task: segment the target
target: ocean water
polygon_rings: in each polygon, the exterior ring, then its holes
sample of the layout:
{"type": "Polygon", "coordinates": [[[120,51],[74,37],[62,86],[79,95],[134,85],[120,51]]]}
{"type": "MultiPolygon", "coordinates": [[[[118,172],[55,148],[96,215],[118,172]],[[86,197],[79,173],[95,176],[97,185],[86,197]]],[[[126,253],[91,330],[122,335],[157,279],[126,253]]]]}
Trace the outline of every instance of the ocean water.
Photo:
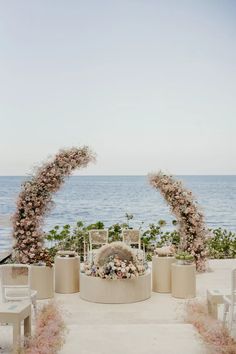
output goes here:
{"type": "MultiPolygon", "coordinates": [[[[160,218],[165,220],[170,224],[167,227],[171,228],[171,220],[175,219],[170,213],[168,208],[160,194],[149,185],[147,177],[143,176],[74,176],[67,179],[65,184],[59,192],[55,194],[53,199],[55,203],[54,207],[45,219],[44,228],[46,231],[52,228],[56,225],[73,224],[78,220],[82,220],[87,224],[102,220],[107,227],[115,222],[125,222],[125,213],[132,213],[135,217],[130,223],[131,226],[138,227],[143,223],[144,227],[150,223],[157,222],[160,218]]],[[[187,188],[191,189],[205,214],[206,222],[209,227],[221,227],[236,232],[236,176],[178,176],[177,178],[181,179],[187,188]]],[[[9,217],[14,213],[17,197],[21,189],[21,184],[28,177],[21,177],[0,177],[0,252],[10,248],[12,243],[11,234],[11,228],[8,222],[9,217]]]]}

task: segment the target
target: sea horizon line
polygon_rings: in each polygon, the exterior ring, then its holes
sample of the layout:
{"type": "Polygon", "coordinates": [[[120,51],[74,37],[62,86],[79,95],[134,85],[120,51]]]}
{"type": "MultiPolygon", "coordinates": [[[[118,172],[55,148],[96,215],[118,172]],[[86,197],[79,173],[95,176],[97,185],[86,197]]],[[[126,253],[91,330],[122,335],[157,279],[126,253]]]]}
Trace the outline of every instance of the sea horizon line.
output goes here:
{"type": "MultiPolygon", "coordinates": [[[[76,174],[68,176],[69,177],[71,178],[76,177],[146,177],[150,174],[152,174],[153,173],[149,173],[147,174],[87,174],[89,175],[81,174],[76,174]]],[[[236,177],[236,174],[170,174],[168,175],[175,176],[188,176],[211,177],[218,177],[225,176],[223,177],[229,176],[236,177]]],[[[32,174],[26,174],[24,175],[0,175],[0,178],[5,177],[3,178],[10,177],[30,177],[34,175],[32,174]]]]}

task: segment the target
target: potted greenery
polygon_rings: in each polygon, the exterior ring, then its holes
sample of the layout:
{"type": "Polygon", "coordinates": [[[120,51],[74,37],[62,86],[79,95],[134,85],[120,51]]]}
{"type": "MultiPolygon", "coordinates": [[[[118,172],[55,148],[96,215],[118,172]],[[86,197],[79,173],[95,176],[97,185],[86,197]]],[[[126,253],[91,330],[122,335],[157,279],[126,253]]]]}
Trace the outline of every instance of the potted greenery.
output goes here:
{"type": "Polygon", "coordinates": [[[177,264],[183,265],[187,265],[192,264],[194,260],[194,256],[191,254],[185,251],[181,251],[177,253],[175,257],[177,261],[177,264]]]}

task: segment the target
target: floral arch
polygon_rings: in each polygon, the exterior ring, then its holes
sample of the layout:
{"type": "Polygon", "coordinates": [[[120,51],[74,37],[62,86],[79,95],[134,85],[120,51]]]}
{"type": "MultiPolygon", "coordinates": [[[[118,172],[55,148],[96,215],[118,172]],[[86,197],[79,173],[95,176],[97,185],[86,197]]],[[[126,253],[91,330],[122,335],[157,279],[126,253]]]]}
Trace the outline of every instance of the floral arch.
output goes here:
{"type": "MultiPolygon", "coordinates": [[[[51,208],[53,204],[52,197],[55,192],[59,190],[65,180],[75,169],[85,167],[91,162],[95,160],[94,155],[87,146],[80,148],[73,148],[66,150],[61,150],[52,161],[47,162],[37,169],[35,174],[29,180],[24,183],[17,202],[17,209],[13,217],[13,231],[14,243],[12,256],[15,262],[31,264],[43,261],[50,265],[51,263],[48,251],[44,246],[44,233],[42,228],[44,217],[51,208]]],[[[184,188],[181,182],[177,180],[160,172],[149,177],[151,185],[155,188],[159,190],[169,205],[172,213],[176,216],[178,222],[181,239],[181,247],[192,254],[195,258],[197,270],[203,272],[206,268],[206,242],[208,233],[204,221],[203,215],[193,198],[192,193],[184,188]]]]}
{"type": "Polygon", "coordinates": [[[151,184],[154,188],[158,189],[170,207],[171,211],[177,219],[181,241],[181,248],[186,251],[187,251],[193,255],[195,259],[197,269],[200,273],[206,270],[207,251],[206,242],[208,236],[208,231],[204,221],[204,216],[193,197],[192,192],[184,188],[182,183],[176,180],[171,176],[159,172],[158,174],[150,175],[149,178],[151,184]]]}
{"type": "Polygon", "coordinates": [[[55,192],[58,191],[64,182],[66,177],[70,175],[75,169],[85,167],[96,158],[87,146],[80,148],[73,148],[66,150],[61,150],[52,161],[46,163],[37,169],[35,174],[29,180],[25,182],[17,200],[17,210],[13,217],[13,238],[14,236],[13,257],[14,261],[21,263],[26,263],[31,264],[43,261],[50,266],[50,258],[47,249],[44,248],[44,233],[42,229],[43,221],[44,217],[53,205],[52,197],[55,192]]]}

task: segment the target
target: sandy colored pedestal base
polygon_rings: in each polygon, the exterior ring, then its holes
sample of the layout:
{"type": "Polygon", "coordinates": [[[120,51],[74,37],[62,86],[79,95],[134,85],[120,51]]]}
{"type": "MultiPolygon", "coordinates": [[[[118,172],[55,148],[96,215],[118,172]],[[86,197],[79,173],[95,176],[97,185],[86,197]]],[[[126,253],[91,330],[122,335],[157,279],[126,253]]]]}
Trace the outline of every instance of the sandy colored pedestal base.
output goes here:
{"type": "Polygon", "coordinates": [[[171,264],[176,261],[174,257],[163,257],[153,256],[152,259],[152,288],[154,292],[166,293],[170,293],[171,291],[171,264]]]}
{"type": "Polygon", "coordinates": [[[72,293],[79,292],[80,269],[80,258],[79,256],[73,257],[63,257],[57,256],[55,259],[55,292],[58,293],[72,293]]]}
{"type": "Polygon", "coordinates": [[[151,274],[149,270],[145,275],[137,277],[133,279],[126,279],[112,280],[104,279],[88,276],[84,274],[81,274],[80,279],[80,297],[85,300],[92,302],[99,303],[115,304],[122,303],[131,303],[141,301],[148,299],[151,295],[151,274]]]}
{"type": "Polygon", "coordinates": [[[31,287],[33,290],[37,290],[37,299],[42,299],[53,298],[54,296],[54,268],[52,267],[31,265],[31,287]]]}
{"type": "Polygon", "coordinates": [[[171,268],[172,274],[172,296],[176,297],[177,298],[192,298],[196,296],[196,268],[195,264],[187,265],[172,264],[171,268]]]}

